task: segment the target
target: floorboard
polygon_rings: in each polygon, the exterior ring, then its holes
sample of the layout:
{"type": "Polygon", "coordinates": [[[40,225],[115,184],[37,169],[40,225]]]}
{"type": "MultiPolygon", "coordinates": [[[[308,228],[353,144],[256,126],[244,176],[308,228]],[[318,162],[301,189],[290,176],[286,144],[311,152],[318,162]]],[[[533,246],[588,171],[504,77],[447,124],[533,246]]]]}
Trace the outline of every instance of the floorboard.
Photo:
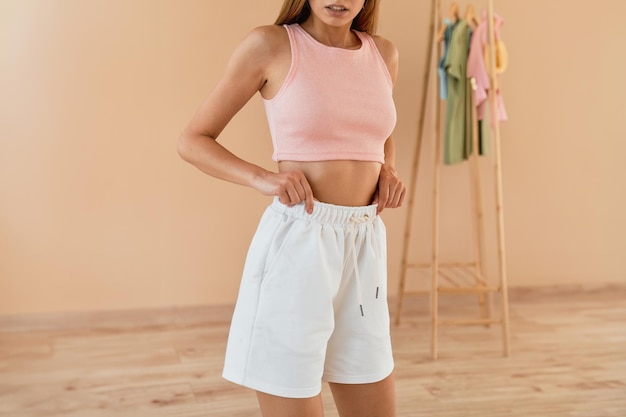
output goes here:
{"type": "MultiPolygon", "coordinates": [[[[408,298],[402,324],[392,328],[396,366],[398,416],[485,417],[521,416],[626,417],[626,287],[613,286],[598,288],[540,288],[511,290],[511,358],[502,358],[501,326],[481,327],[448,327],[440,329],[439,361],[429,359],[430,345],[426,298],[408,298]]],[[[259,417],[254,393],[223,380],[220,376],[232,306],[218,307],[195,307],[134,311],[63,313],[0,317],[0,417],[55,417],[144,416],[192,417],[208,416],[259,417]]],[[[441,315],[448,317],[477,317],[478,311],[474,297],[448,296],[441,300],[441,315]]],[[[323,391],[326,416],[338,417],[326,385],[323,391]]]]}

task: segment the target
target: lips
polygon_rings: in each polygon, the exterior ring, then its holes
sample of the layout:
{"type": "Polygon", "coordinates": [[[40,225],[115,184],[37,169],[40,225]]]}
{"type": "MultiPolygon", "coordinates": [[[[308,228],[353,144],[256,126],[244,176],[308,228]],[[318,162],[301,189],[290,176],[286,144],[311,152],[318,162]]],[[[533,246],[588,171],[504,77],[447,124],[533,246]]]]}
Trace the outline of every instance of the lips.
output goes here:
{"type": "Polygon", "coordinates": [[[337,4],[333,4],[326,6],[326,10],[327,9],[333,12],[343,12],[348,11],[348,8],[342,5],[337,4]]]}

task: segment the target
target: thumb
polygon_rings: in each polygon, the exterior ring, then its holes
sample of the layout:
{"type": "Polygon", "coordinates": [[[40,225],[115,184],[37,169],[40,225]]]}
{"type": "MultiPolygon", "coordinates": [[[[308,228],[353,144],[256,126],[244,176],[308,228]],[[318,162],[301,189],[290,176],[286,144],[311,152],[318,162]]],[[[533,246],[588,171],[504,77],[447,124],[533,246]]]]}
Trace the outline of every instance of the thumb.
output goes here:
{"type": "Polygon", "coordinates": [[[372,198],[371,203],[372,204],[377,204],[379,200],[379,195],[378,190],[377,188],[372,198]]]}

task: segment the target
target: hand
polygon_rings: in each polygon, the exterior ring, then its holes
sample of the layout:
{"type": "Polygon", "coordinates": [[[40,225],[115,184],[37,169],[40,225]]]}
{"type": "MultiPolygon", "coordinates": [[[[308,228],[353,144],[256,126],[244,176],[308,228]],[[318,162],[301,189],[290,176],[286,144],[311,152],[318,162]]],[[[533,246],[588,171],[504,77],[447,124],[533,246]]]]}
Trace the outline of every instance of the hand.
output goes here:
{"type": "Polygon", "coordinates": [[[280,202],[290,207],[294,206],[304,201],[307,213],[311,214],[313,210],[313,203],[314,199],[311,187],[303,172],[298,169],[293,171],[289,171],[277,173],[271,172],[266,172],[260,182],[255,188],[264,195],[271,195],[278,196],[280,202]]]}
{"type": "Polygon", "coordinates": [[[387,167],[383,165],[380,172],[378,184],[372,202],[374,204],[378,203],[377,214],[379,214],[386,208],[396,208],[402,206],[406,193],[406,188],[397,175],[396,171],[392,168],[387,167]]]}

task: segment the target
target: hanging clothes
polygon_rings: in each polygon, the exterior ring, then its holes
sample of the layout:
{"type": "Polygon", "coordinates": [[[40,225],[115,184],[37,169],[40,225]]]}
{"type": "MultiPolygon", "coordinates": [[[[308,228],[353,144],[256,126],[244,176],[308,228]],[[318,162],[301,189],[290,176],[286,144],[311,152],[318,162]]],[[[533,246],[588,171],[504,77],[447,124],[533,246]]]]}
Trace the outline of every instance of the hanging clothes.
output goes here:
{"type": "Polygon", "coordinates": [[[444,163],[449,165],[461,162],[467,158],[467,142],[471,143],[472,134],[471,121],[471,111],[468,115],[468,95],[471,91],[470,82],[467,76],[467,64],[469,52],[471,29],[465,20],[460,19],[452,31],[449,46],[444,65],[447,77],[447,100],[445,124],[444,157],[444,163]]]}
{"type": "MultiPolygon", "coordinates": [[[[482,19],[475,31],[471,43],[467,66],[467,77],[471,78],[475,78],[477,87],[474,93],[474,102],[477,107],[478,119],[483,121],[485,114],[485,110],[489,91],[491,88],[491,83],[488,71],[485,62],[485,54],[486,48],[489,43],[488,34],[488,20],[487,11],[483,11],[482,19]]],[[[497,103],[499,111],[499,120],[502,121],[509,119],[505,108],[501,90],[498,88],[496,92],[497,103]]],[[[504,20],[497,13],[494,17],[494,28],[496,43],[500,43],[502,49],[503,47],[500,38],[500,28],[504,20]]],[[[491,117],[492,124],[495,118],[491,117]]]]}
{"type": "Polygon", "coordinates": [[[473,138],[474,130],[473,123],[477,124],[476,133],[477,131],[478,154],[482,156],[487,155],[488,144],[487,133],[483,121],[478,119],[474,121],[474,114],[473,110],[475,106],[474,99],[475,101],[474,94],[472,94],[472,81],[476,81],[468,76],[469,85],[466,102],[467,128],[471,130],[469,134],[466,135],[464,147],[464,158],[469,159],[473,152],[473,138]]]}
{"type": "Polygon", "coordinates": [[[439,62],[438,72],[440,80],[440,97],[442,100],[446,100],[448,96],[447,81],[447,75],[446,71],[445,64],[447,57],[449,46],[450,40],[454,29],[458,23],[458,20],[453,22],[448,18],[444,19],[445,30],[443,36],[443,54],[439,62]]]}

